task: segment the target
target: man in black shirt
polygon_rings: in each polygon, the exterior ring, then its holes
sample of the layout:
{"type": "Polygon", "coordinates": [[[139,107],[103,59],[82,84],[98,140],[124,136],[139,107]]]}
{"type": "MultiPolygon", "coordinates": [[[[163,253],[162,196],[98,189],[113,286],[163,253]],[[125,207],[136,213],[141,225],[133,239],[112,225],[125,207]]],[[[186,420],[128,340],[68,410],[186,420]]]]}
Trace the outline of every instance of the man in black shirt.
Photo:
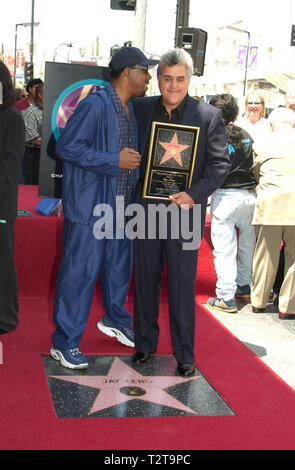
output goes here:
{"type": "MultiPolygon", "coordinates": [[[[162,55],[158,69],[158,79],[161,96],[136,100],[134,105],[138,123],[140,152],[143,156],[141,176],[137,190],[137,201],[145,209],[145,239],[134,239],[134,324],[136,352],[133,359],[136,364],[143,363],[156,351],[159,333],[158,320],[161,291],[161,280],[165,258],[166,264],[169,301],[170,328],[173,351],[178,364],[177,372],[186,377],[195,374],[194,356],[195,320],[195,284],[197,268],[198,248],[183,249],[181,234],[177,240],[172,236],[173,226],[168,224],[167,236],[164,240],[160,235],[159,223],[157,223],[153,234],[149,237],[149,224],[148,211],[151,204],[158,204],[156,200],[142,199],[143,181],[152,121],[199,127],[198,144],[191,186],[185,190],[170,196],[170,200],[181,215],[183,204],[189,210],[191,222],[195,204],[199,204],[201,208],[200,232],[203,233],[206,213],[207,199],[225,179],[230,166],[225,130],[220,111],[209,105],[188,96],[189,83],[193,70],[192,60],[189,54],[179,48],[162,55]]],[[[170,205],[170,201],[165,201],[165,205],[170,205]]]]}

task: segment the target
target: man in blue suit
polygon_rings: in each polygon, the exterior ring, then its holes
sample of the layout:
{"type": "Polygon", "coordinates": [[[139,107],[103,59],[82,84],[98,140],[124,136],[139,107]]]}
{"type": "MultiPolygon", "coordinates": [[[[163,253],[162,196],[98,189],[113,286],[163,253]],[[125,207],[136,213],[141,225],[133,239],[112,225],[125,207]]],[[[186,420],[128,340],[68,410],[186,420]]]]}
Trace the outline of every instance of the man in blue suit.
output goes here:
{"type": "MultiPolygon", "coordinates": [[[[199,127],[198,145],[191,186],[186,190],[170,196],[171,203],[176,204],[180,213],[184,210],[183,205],[189,210],[192,223],[197,224],[193,217],[193,209],[196,204],[201,205],[201,216],[198,222],[201,227],[200,233],[203,234],[206,214],[207,199],[225,180],[231,165],[229,157],[224,125],[220,111],[209,104],[191,98],[188,94],[189,81],[193,73],[193,64],[190,55],[182,49],[173,49],[162,56],[158,68],[158,80],[161,96],[148,98],[136,99],[134,104],[139,132],[139,150],[142,156],[142,161],[136,201],[142,205],[147,215],[149,206],[158,202],[152,199],[142,198],[143,182],[151,126],[152,122],[157,122],[199,127]]],[[[197,268],[198,248],[183,249],[181,236],[177,239],[171,236],[172,226],[166,240],[160,238],[158,225],[153,239],[148,237],[134,240],[134,327],[136,352],[132,360],[138,364],[144,363],[156,351],[159,333],[158,319],[161,290],[161,280],[165,258],[166,263],[169,303],[170,332],[174,354],[178,363],[177,372],[186,377],[195,374],[194,353],[195,323],[195,284],[197,268]]],[[[148,215],[145,224],[149,224],[148,215]]],[[[199,227],[194,226],[195,231],[199,227]]]]}
{"type": "Polygon", "coordinates": [[[57,143],[56,152],[63,161],[63,208],[64,214],[63,253],[58,276],[54,306],[54,319],[56,330],[53,335],[53,345],[50,352],[52,357],[69,369],[82,369],[88,366],[87,360],[79,348],[82,336],[87,323],[96,284],[99,276],[101,281],[102,301],[106,313],[97,325],[101,331],[130,347],[134,347],[134,334],[132,330],[132,317],[125,307],[131,275],[131,243],[124,231],[124,207],[131,202],[136,184],[140,155],[137,151],[137,128],[132,105],[129,98],[144,96],[150,77],[148,67],[155,65],[158,61],[148,59],[137,47],[123,47],[110,60],[111,84],[85,98],[79,105],[67,123],[57,143]],[[118,231],[115,222],[118,218],[118,209],[123,217],[122,231],[118,231]],[[116,203],[118,198],[123,201],[123,206],[116,203]]]}

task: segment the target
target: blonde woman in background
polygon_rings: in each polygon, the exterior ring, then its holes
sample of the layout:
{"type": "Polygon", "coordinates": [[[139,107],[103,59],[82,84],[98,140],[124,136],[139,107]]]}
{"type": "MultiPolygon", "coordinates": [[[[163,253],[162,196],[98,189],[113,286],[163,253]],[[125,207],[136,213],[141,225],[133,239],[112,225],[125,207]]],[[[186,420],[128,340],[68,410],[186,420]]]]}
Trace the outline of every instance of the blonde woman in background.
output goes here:
{"type": "Polygon", "coordinates": [[[236,124],[246,130],[250,134],[254,141],[258,139],[266,133],[270,132],[270,127],[268,119],[265,118],[265,99],[263,93],[259,91],[252,91],[247,94],[245,101],[246,111],[244,117],[236,124]]]}

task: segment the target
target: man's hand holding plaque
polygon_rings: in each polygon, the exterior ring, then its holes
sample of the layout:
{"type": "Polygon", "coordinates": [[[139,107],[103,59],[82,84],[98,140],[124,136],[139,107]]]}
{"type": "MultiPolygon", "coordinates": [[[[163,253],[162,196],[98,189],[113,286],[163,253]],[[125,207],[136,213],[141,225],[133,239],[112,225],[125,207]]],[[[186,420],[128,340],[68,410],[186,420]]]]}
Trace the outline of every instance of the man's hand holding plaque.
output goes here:
{"type": "Polygon", "coordinates": [[[191,196],[187,193],[185,192],[182,192],[172,195],[169,196],[169,200],[173,203],[178,205],[178,206],[183,208],[185,210],[191,209],[195,203],[195,202],[191,196]]]}

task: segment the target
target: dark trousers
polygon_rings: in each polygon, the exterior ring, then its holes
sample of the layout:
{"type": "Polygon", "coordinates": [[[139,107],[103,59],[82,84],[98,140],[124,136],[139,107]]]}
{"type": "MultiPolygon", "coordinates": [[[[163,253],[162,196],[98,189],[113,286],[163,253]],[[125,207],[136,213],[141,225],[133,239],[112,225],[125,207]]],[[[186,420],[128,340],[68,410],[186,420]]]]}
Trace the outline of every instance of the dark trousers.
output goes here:
{"type": "Polygon", "coordinates": [[[15,260],[14,255],[14,219],[12,220],[6,220],[6,223],[0,223],[0,303],[0,329],[7,331],[15,328],[18,324],[18,305],[17,282],[17,277],[15,260]]]}
{"type": "Polygon", "coordinates": [[[28,185],[38,185],[39,177],[40,150],[40,148],[36,147],[26,147],[24,156],[22,164],[22,168],[23,184],[28,185]]]}
{"type": "MultiPolygon", "coordinates": [[[[159,327],[158,322],[161,292],[162,276],[165,261],[167,274],[170,331],[173,350],[176,360],[180,363],[194,363],[195,315],[195,286],[197,267],[198,250],[184,250],[182,243],[179,239],[174,239],[168,234],[167,239],[137,238],[133,240],[134,255],[133,259],[134,279],[134,322],[135,344],[136,352],[156,352],[159,335],[159,327]]],[[[145,206],[146,202],[140,201],[145,206]]]]}

